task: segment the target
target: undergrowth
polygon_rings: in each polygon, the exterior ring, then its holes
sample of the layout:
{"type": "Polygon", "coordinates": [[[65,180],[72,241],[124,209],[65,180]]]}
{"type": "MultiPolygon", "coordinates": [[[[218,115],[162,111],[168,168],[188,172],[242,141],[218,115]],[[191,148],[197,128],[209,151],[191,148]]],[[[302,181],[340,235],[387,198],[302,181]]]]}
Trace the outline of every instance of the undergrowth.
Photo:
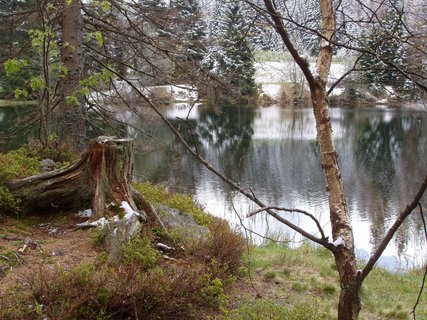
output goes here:
{"type": "MultiPolygon", "coordinates": [[[[202,313],[204,319],[208,319],[209,315],[223,313],[229,302],[227,295],[228,290],[242,274],[243,258],[245,242],[241,235],[232,230],[226,221],[210,217],[208,226],[210,232],[207,236],[183,242],[176,241],[173,235],[163,229],[165,243],[174,244],[174,249],[166,256],[155,249],[152,243],[157,240],[161,231],[148,229],[122,248],[122,260],[113,264],[107,264],[106,252],[101,252],[96,264],[83,264],[68,270],[52,264],[47,260],[36,269],[38,270],[27,277],[27,288],[17,287],[0,300],[0,319],[65,319],[200,319],[202,313]]],[[[196,204],[188,202],[185,195],[185,206],[179,210],[201,210],[196,204]]]]}
{"type": "Polygon", "coordinates": [[[168,192],[161,186],[155,186],[148,182],[142,182],[134,184],[135,189],[142,193],[147,201],[150,203],[159,203],[169,207],[174,208],[186,213],[190,214],[195,220],[199,224],[203,226],[208,226],[211,221],[212,223],[213,217],[205,212],[201,206],[195,203],[193,198],[189,195],[168,192]]]}
{"type": "Polygon", "coordinates": [[[40,159],[52,159],[55,163],[55,168],[61,168],[77,160],[78,155],[70,151],[69,147],[59,145],[55,136],[49,137],[47,145],[43,146],[38,141],[32,141],[19,149],[10,151],[6,153],[0,153],[0,211],[8,213],[16,214],[20,213],[19,200],[14,197],[6,185],[9,181],[34,175],[39,174],[41,169],[40,159]]]}
{"type": "Polygon", "coordinates": [[[11,151],[5,154],[0,154],[0,182],[4,183],[13,179],[17,178],[21,178],[33,175],[39,173],[40,165],[40,158],[29,154],[25,149],[22,148],[17,150],[11,151]]]}

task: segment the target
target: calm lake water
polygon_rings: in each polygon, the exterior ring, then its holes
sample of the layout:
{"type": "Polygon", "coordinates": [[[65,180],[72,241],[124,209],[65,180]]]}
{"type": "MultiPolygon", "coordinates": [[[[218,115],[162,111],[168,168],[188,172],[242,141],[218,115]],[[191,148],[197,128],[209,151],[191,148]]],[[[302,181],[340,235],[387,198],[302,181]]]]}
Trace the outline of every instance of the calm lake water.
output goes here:
{"type": "MultiPolygon", "coordinates": [[[[314,119],[311,109],[283,109],[274,106],[265,108],[226,108],[216,112],[195,106],[189,114],[189,105],[182,104],[175,106],[166,112],[169,119],[178,126],[183,134],[213,166],[239,182],[241,186],[249,188],[266,204],[302,209],[317,216],[326,230],[330,230],[328,207],[323,175],[319,162],[319,156],[314,119]],[[192,137],[187,123],[178,119],[188,117],[193,133],[192,137]]],[[[427,112],[388,110],[376,108],[354,109],[333,108],[331,112],[335,142],[339,157],[351,220],[354,230],[358,256],[362,259],[368,257],[373,247],[378,244],[397,215],[412,198],[427,171],[427,112]]],[[[145,131],[145,135],[138,134],[135,145],[135,175],[139,178],[166,185],[170,190],[190,193],[208,211],[237,225],[243,223],[245,227],[261,235],[290,240],[296,244],[302,241],[300,237],[264,214],[248,219],[245,215],[257,207],[248,200],[233,191],[184,151],[175,138],[164,125],[152,119],[140,122],[131,112],[122,112],[118,116],[122,120],[145,131]]],[[[380,264],[394,270],[422,265],[427,262],[427,247],[419,212],[409,218],[388,247],[380,264]]],[[[285,216],[315,234],[316,228],[310,220],[295,214],[285,216]]],[[[0,132],[12,117],[7,109],[0,109],[0,132]]],[[[251,237],[258,243],[262,239],[252,232],[251,237]]],[[[133,136],[137,133],[131,128],[127,128],[129,134],[133,136]]],[[[427,196],[423,200],[427,212],[427,196]]]]}

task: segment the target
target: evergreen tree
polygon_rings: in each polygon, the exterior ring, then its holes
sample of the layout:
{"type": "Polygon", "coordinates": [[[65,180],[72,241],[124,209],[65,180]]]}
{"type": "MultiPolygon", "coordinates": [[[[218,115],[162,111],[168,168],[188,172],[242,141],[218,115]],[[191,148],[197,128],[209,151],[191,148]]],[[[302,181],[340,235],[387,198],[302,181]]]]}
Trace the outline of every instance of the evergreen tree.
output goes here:
{"type": "Polygon", "coordinates": [[[386,63],[390,63],[404,70],[407,64],[406,50],[401,41],[404,32],[402,19],[401,6],[397,0],[393,5],[386,10],[384,17],[379,24],[366,33],[365,47],[373,54],[366,55],[361,59],[360,63],[364,70],[364,77],[366,82],[374,86],[383,85],[388,85],[393,87],[400,91],[404,91],[407,80],[394,68],[390,66],[386,63]]]}
{"type": "Polygon", "coordinates": [[[194,61],[201,61],[204,59],[207,50],[205,45],[207,34],[207,27],[203,19],[200,5],[198,0],[178,0],[171,2],[171,6],[175,7],[177,14],[177,22],[175,27],[179,27],[179,36],[183,46],[183,50],[187,57],[194,61]]]}
{"type": "Polygon", "coordinates": [[[217,51],[215,57],[215,64],[217,72],[225,79],[226,79],[233,88],[238,89],[244,95],[254,94],[255,90],[255,85],[254,76],[255,72],[254,63],[252,52],[249,42],[248,37],[249,32],[246,18],[248,17],[246,9],[240,2],[234,1],[229,3],[216,12],[222,15],[217,17],[215,21],[216,34],[218,41],[217,51]]]}
{"type": "Polygon", "coordinates": [[[296,22],[288,29],[294,42],[310,55],[316,55],[319,47],[320,39],[319,35],[321,30],[321,18],[320,9],[318,4],[318,0],[307,0],[303,1],[295,0],[285,2],[285,6],[281,10],[285,16],[290,16],[288,18],[296,22]],[[293,10],[289,10],[289,8],[293,8],[293,10]]]}

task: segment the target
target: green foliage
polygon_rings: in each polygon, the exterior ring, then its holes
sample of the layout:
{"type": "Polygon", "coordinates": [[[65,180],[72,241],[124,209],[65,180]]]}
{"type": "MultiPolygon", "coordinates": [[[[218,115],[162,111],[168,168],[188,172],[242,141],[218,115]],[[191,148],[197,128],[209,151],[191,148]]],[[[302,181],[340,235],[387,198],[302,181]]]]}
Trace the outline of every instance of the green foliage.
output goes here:
{"type": "Polygon", "coordinates": [[[220,308],[225,307],[228,301],[226,294],[225,294],[222,281],[219,278],[211,279],[209,275],[206,275],[199,280],[201,282],[202,286],[200,293],[203,298],[207,304],[220,308]]]}
{"type": "Polygon", "coordinates": [[[102,0],[95,0],[91,3],[95,8],[99,8],[104,12],[106,12],[110,10],[111,9],[111,5],[110,1],[102,0]]]}
{"type": "Polygon", "coordinates": [[[7,77],[8,76],[12,75],[20,71],[21,71],[21,69],[28,66],[28,62],[27,60],[19,59],[21,60],[15,59],[9,59],[4,62],[4,66],[7,77]]]}
{"type": "Polygon", "coordinates": [[[46,85],[45,80],[40,77],[36,76],[38,77],[32,77],[30,80],[30,85],[33,91],[36,91],[41,90],[46,88],[46,85]]]}
{"type": "Polygon", "coordinates": [[[157,203],[165,205],[169,207],[174,208],[186,213],[190,214],[195,220],[199,224],[203,226],[208,226],[211,221],[212,223],[213,217],[208,214],[204,212],[200,205],[196,204],[191,196],[183,194],[177,194],[171,193],[167,191],[161,186],[154,186],[148,182],[144,182],[140,183],[137,183],[134,185],[135,189],[142,193],[148,202],[153,203],[157,203]]]}
{"type": "Polygon", "coordinates": [[[104,39],[102,33],[103,32],[98,31],[93,35],[95,35],[95,39],[97,40],[99,46],[102,46],[104,43],[104,39]]]}
{"type": "Polygon", "coordinates": [[[157,263],[161,257],[159,252],[153,248],[151,242],[146,238],[142,238],[138,236],[131,240],[129,244],[124,245],[122,250],[124,262],[129,263],[136,262],[139,264],[146,270],[153,268],[157,263]]]}
{"type": "Polygon", "coordinates": [[[21,178],[33,175],[39,173],[40,161],[38,157],[30,155],[27,152],[24,148],[20,148],[22,149],[15,150],[5,154],[0,154],[0,182],[4,182],[9,181],[16,178],[21,178]]]}
{"type": "Polygon", "coordinates": [[[11,192],[5,187],[1,185],[0,186],[0,211],[8,212],[13,213],[17,213],[20,211],[19,206],[19,200],[15,198],[11,192]]]}
{"type": "Polygon", "coordinates": [[[66,96],[65,98],[66,102],[68,105],[77,106],[80,104],[78,97],[75,95],[69,95],[71,96],[66,96]]]}
{"type": "Polygon", "coordinates": [[[22,89],[16,88],[14,92],[14,95],[15,99],[19,100],[20,99],[24,98],[28,98],[29,94],[27,90],[26,89],[22,89]]]}

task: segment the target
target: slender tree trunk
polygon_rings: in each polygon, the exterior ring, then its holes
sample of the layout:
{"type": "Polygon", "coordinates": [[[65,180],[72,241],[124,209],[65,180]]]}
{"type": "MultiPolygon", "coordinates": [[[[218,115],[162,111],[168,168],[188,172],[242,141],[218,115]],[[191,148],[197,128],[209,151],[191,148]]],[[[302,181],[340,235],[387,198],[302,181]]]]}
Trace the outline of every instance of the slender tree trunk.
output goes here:
{"type": "Polygon", "coordinates": [[[83,74],[83,62],[82,35],[83,23],[80,0],[73,0],[71,1],[63,0],[62,23],[62,34],[61,61],[67,69],[67,73],[61,82],[60,89],[62,100],[59,106],[58,133],[59,142],[69,146],[76,151],[80,151],[84,150],[86,141],[86,112],[83,105],[74,99],[74,102],[70,103],[72,99],[66,98],[72,96],[77,96],[76,92],[83,74]]]}
{"type": "Polygon", "coordinates": [[[320,0],[319,2],[322,19],[322,37],[316,64],[316,73],[311,72],[308,61],[301,56],[290,39],[286,26],[278,13],[272,0],[263,0],[277,31],[291,55],[302,71],[309,85],[316,123],[317,137],[319,144],[321,156],[321,163],[325,178],[325,185],[328,198],[330,213],[330,220],[332,228],[332,234],[335,245],[330,247],[334,254],[339,276],[341,289],[338,310],[338,320],[357,320],[361,309],[360,296],[360,287],[361,281],[356,266],[356,260],[354,250],[354,238],[348,215],[348,213],[336,150],[334,145],[327,98],[326,87],[332,60],[336,29],[335,13],[332,0],[320,0]]]}
{"type": "Polygon", "coordinates": [[[326,189],[328,197],[333,240],[337,241],[334,252],[335,260],[339,275],[341,287],[338,310],[338,320],[357,320],[361,309],[360,296],[360,281],[357,270],[354,248],[354,237],[350,222],[338,160],[338,156],[334,145],[326,91],[326,87],[332,60],[336,29],[336,18],[332,0],[320,0],[320,9],[322,17],[322,37],[316,67],[317,74],[310,86],[314,113],[316,121],[317,137],[321,154],[321,163],[325,178],[326,189]]]}
{"type": "Polygon", "coordinates": [[[320,80],[316,80],[316,84],[314,90],[312,90],[312,98],[317,130],[317,137],[321,153],[321,163],[324,173],[330,211],[330,219],[332,227],[332,235],[337,244],[334,250],[335,261],[339,274],[341,288],[339,301],[338,314],[338,320],[357,320],[361,308],[360,297],[360,279],[357,271],[355,254],[354,249],[354,237],[348,216],[348,212],[338,163],[338,159],[335,147],[333,141],[329,110],[326,97],[325,84],[320,80]]]}

